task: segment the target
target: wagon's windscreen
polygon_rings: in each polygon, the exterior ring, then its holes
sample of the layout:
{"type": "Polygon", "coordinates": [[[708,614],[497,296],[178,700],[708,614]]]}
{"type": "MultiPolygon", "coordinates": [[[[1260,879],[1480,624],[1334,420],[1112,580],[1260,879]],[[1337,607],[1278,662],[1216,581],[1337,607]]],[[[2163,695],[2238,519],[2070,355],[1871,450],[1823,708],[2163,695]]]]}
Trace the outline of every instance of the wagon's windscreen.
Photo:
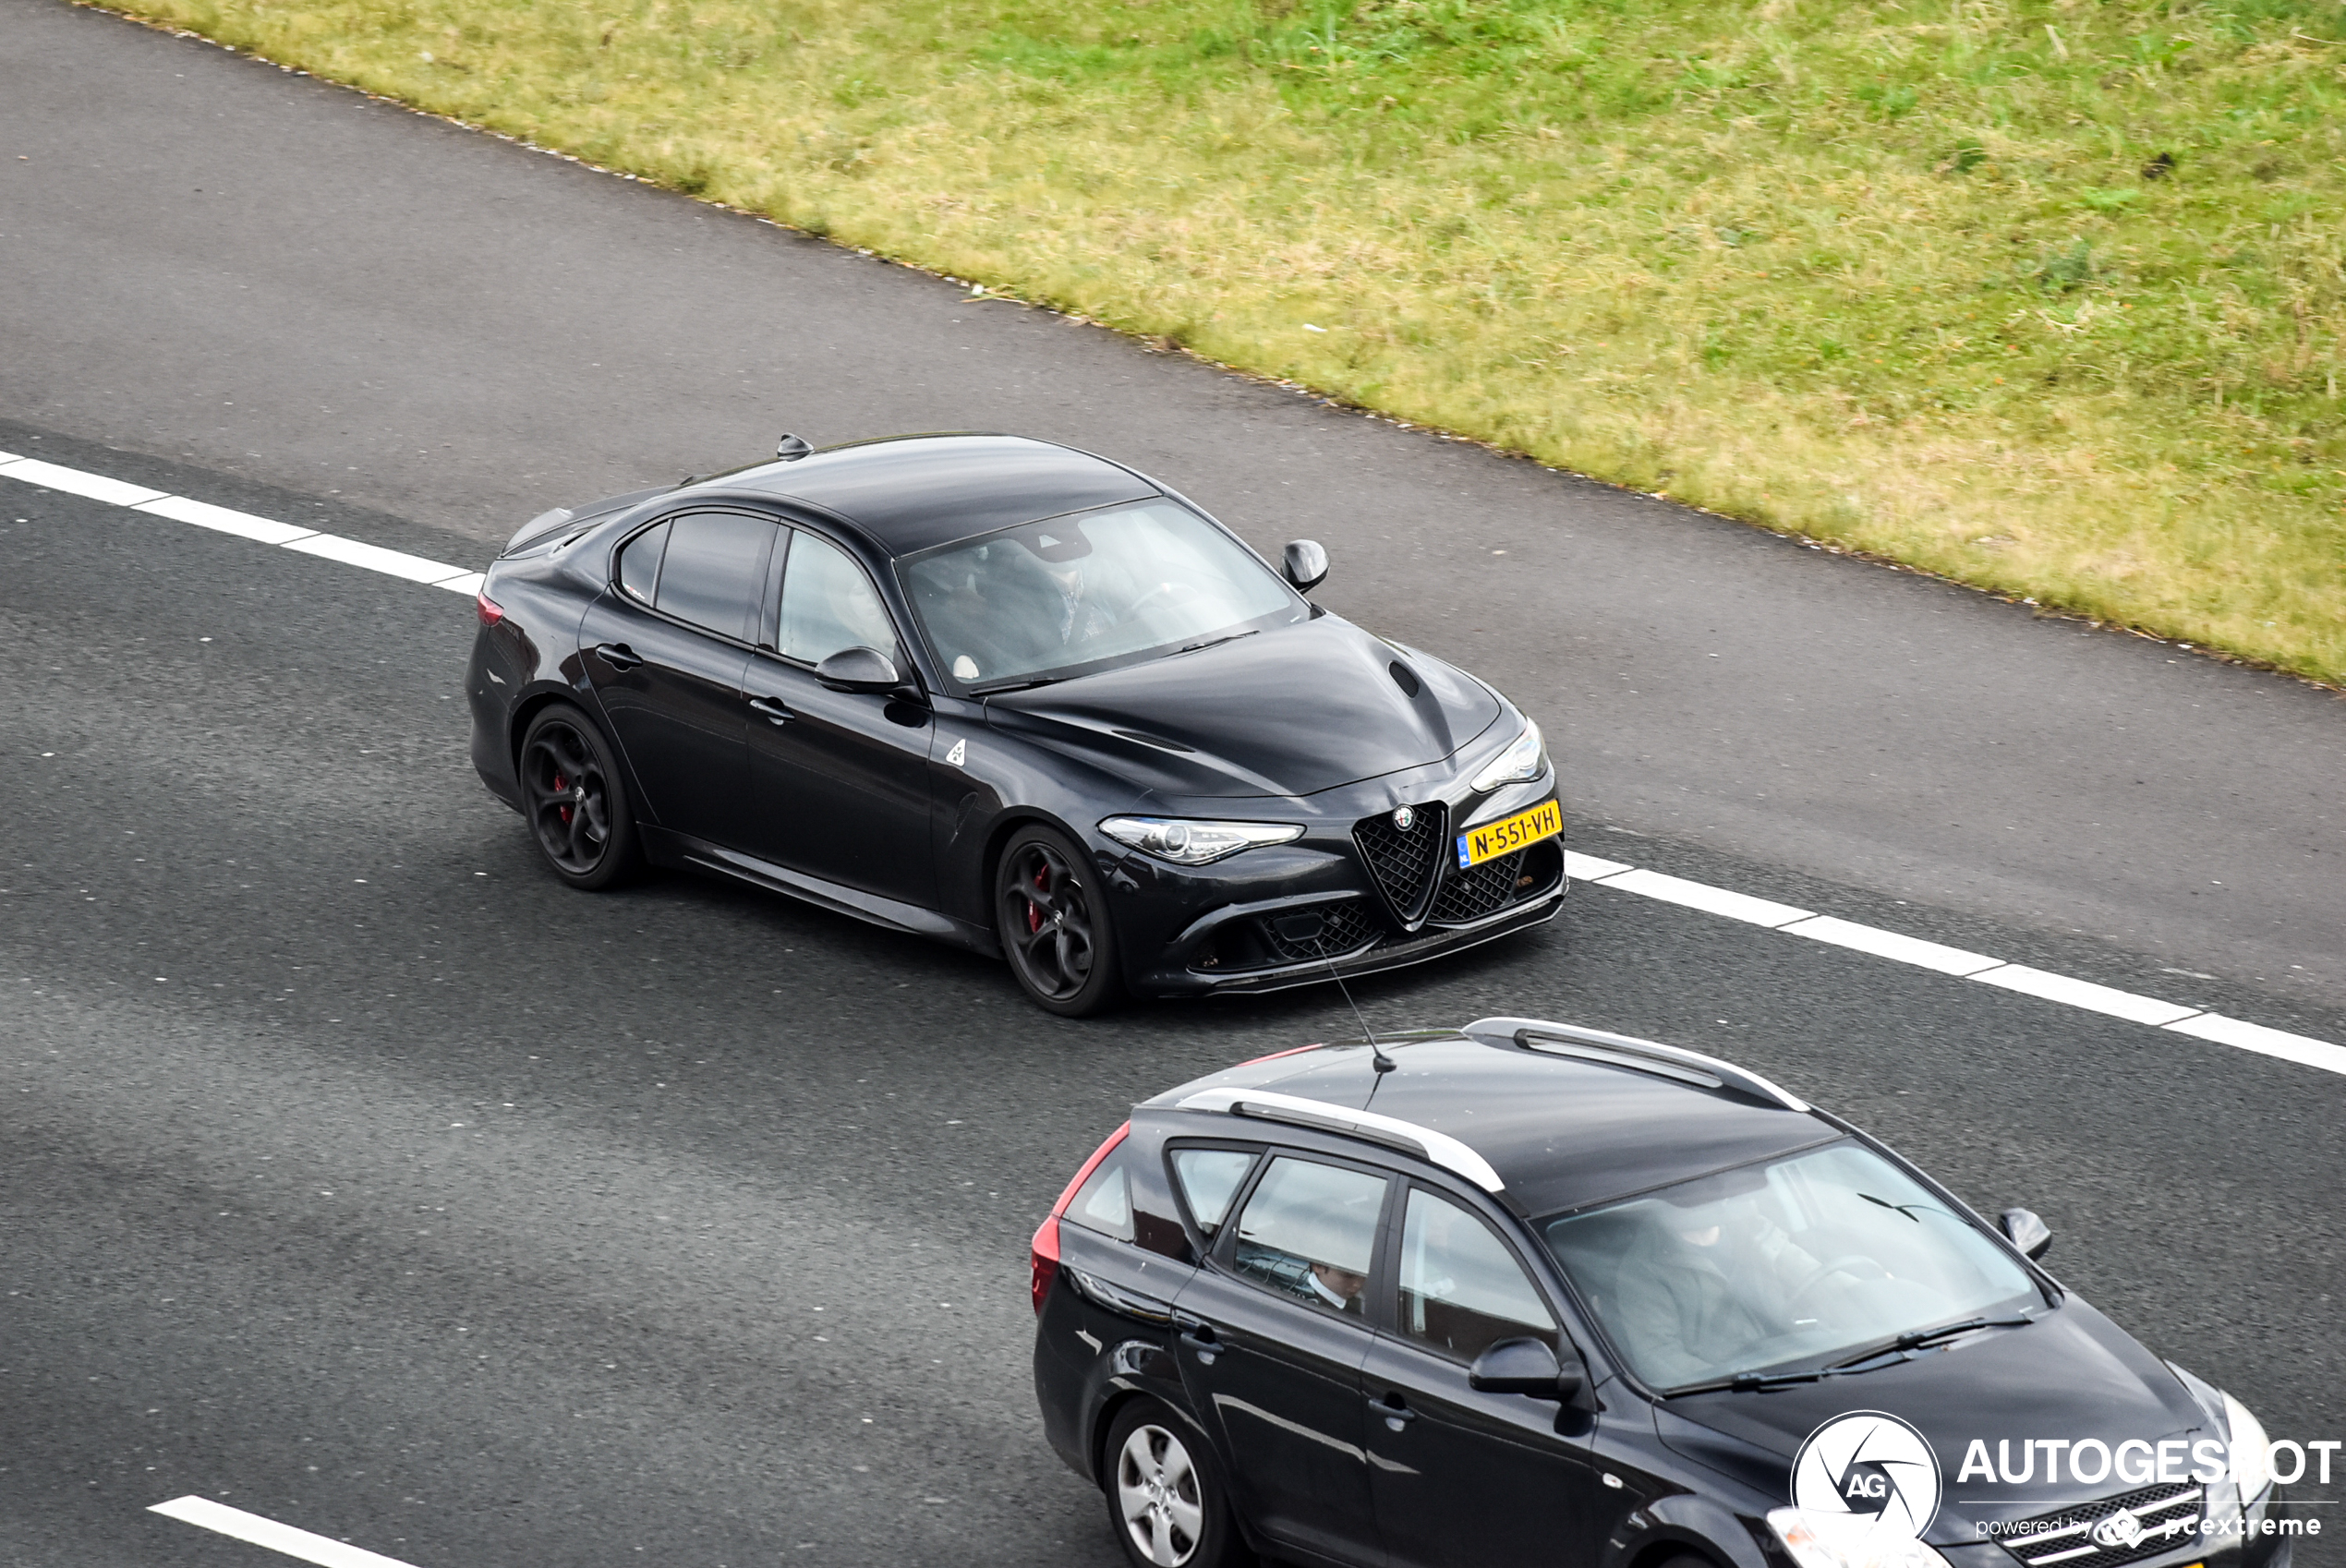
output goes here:
{"type": "Polygon", "coordinates": [[[1307,618],[1310,609],[1255,557],[1203,518],[1170,501],[1150,501],[1026,525],[913,557],[900,567],[908,597],[938,658],[964,690],[988,690],[1078,673],[1307,618]]]}
{"type": "Polygon", "coordinates": [[[1773,1161],[1704,1176],[1595,1210],[1545,1222],[1539,1228],[1549,1248],[1641,1381],[1667,1391],[1738,1376],[1819,1369],[1908,1333],[1977,1317],[2008,1318],[2044,1304],[2030,1276],[2009,1254],[1890,1163],[1862,1145],[1844,1140],[1773,1161]]]}

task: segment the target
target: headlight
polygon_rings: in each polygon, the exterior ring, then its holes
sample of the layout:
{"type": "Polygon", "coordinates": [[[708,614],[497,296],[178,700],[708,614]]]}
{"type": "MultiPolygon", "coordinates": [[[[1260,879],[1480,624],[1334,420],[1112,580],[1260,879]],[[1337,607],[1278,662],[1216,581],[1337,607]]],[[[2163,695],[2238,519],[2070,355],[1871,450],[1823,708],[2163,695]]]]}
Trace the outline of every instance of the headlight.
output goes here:
{"type": "Polygon", "coordinates": [[[1948,1568],[1947,1560],[1918,1539],[1895,1529],[1880,1527],[1871,1516],[1851,1514],[1833,1514],[1797,1508],[1778,1508],[1766,1515],[1771,1528],[1800,1568],[1948,1568]]]}
{"type": "Polygon", "coordinates": [[[2231,1473],[2239,1490],[2243,1506],[2252,1503],[2271,1484],[2270,1446],[2266,1431],[2251,1412],[2228,1392],[2222,1397],[2231,1452],[2231,1473]]]}
{"type": "Polygon", "coordinates": [[[1288,842],[1302,836],[1304,829],[1300,826],[1205,820],[1191,820],[1126,816],[1107,819],[1099,825],[1101,830],[1122,844],[1174,863],[1188,866],[1206,864],[1250,848],[1288,842]]]}
{"type": "Polygon", "coordinates": [[[1537,723],[1527,720],[1524,730],[1510,745],[1474,777],[1469,787],[1476,792],[1486,792],[1506,783],[1526,781],[1539,778],[1549,766],[1542,736],[1537,723]]]}

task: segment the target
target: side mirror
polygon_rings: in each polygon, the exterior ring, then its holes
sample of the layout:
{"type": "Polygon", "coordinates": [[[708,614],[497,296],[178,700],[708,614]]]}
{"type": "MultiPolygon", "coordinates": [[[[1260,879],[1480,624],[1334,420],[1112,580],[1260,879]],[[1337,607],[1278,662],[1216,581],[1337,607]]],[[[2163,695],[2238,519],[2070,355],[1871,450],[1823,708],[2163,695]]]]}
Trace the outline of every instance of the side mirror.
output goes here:
{"type": "Polygon", "coordinates": [[[1317,541],[1300,539],[1285,545],[1282,562],[1283,576],[1300,593],[1307,593],[1324,579],[1329,570],[1328,557],[1324,548],[1317,541]]]}
{"type": "Polygon", "coordinates": [[[820,661],[814,672],[820,683],[834,691],[876,694],[892,692],[904,682],[891,658],[875,649],[859,645],[843,649],[820,661]]]}
{"type": "Polygon", "coordinates": [[[1998,1218],[1999,1227],[2014,1247],[2032,1260],[2041,1259],[2050,1247],[2053,1237],[2049,1226],[2038,1215],[2024,1207],[2004,1210],[1998,1218]]]}
{"type": "Polygon", "coordinates": [[[1575,1355],[1575,1368],[1568,1380],[1554,1351],[1545,1342],[1529,1337],[1500,1341],[1486,1347],[1469,1369],[1469,1386],[1481,1392],[1524,1394],[1542,1399],[1564,1399],[1578,1392],[1587,1374],[1575,1355]]]}

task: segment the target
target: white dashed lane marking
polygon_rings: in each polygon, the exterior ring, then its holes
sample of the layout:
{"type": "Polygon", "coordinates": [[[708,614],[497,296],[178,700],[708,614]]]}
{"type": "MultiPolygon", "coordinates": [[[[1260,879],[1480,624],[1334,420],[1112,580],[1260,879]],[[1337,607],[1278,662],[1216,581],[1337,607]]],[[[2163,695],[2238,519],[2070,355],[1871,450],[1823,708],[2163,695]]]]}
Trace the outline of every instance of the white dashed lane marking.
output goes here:
{"type": "Polygon", "coordinates": [[[385,548],[134,485],[107,476],[0,451],[0,476],[269,545],[290,549],[394,577],[468,595],[478,592],[483,581],[482,573],[385,548]]]}
{"type": "Polygon", "coordinates": [[[152,1505],[151,1511],[327,1568],[412,1568],[408,1563],[193,1495],[152,1505]]]}
{"type": "Polygon", "coordinates": [[[1760,899],[1567,850],[1566,872],[1577,880],[1702,911],[2037,997],[2346,1075],[2346,1048],[2218,1014],[2050,972],[1881,929],[1809,912],[1760,899]]]}
{"type": "MultiPolygon", "coordinates": [[[[2140,995],[1624,863],[1566,850],[1566,869],[1573,878],[2078,1007],[2346,1076],[2346,1048],[2190,1007],[2140,995]]],[[[178,496],[16,453],[0,452],[0,476],[469,596],[479,590],[484,574],[384,548],[178,496]]],[[[187,1503],[245,1519],[256,1518],[196,1498],[159,1506],[165,1513],[187,1503]]],[[[393,1561],[326,1542],[336,1550],[355,1554],[333,1562],[382,1564],[393,1561]]],[[[323,1540],[263,1520],[258,1523],[291,1537],[323,1540]]]]}

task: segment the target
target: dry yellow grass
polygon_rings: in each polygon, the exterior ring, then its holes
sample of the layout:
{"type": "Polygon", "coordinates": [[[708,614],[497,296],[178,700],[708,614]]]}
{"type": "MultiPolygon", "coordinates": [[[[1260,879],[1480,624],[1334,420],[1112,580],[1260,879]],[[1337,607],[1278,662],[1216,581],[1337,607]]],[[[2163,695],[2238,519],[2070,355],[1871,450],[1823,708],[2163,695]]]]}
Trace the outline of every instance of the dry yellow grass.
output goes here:
{"type": "Polygon", "coordinates": [[[309,70],[1276,376],[1584,472],[2053,605],[2346,682],[2346,433],[2337,398],[2346,311],[2346,30],[2335,0],[2213,4],[1590,0],[1070,0],[1050,10],[1001,0],[140,0],[141,12],[309,70]]]}

